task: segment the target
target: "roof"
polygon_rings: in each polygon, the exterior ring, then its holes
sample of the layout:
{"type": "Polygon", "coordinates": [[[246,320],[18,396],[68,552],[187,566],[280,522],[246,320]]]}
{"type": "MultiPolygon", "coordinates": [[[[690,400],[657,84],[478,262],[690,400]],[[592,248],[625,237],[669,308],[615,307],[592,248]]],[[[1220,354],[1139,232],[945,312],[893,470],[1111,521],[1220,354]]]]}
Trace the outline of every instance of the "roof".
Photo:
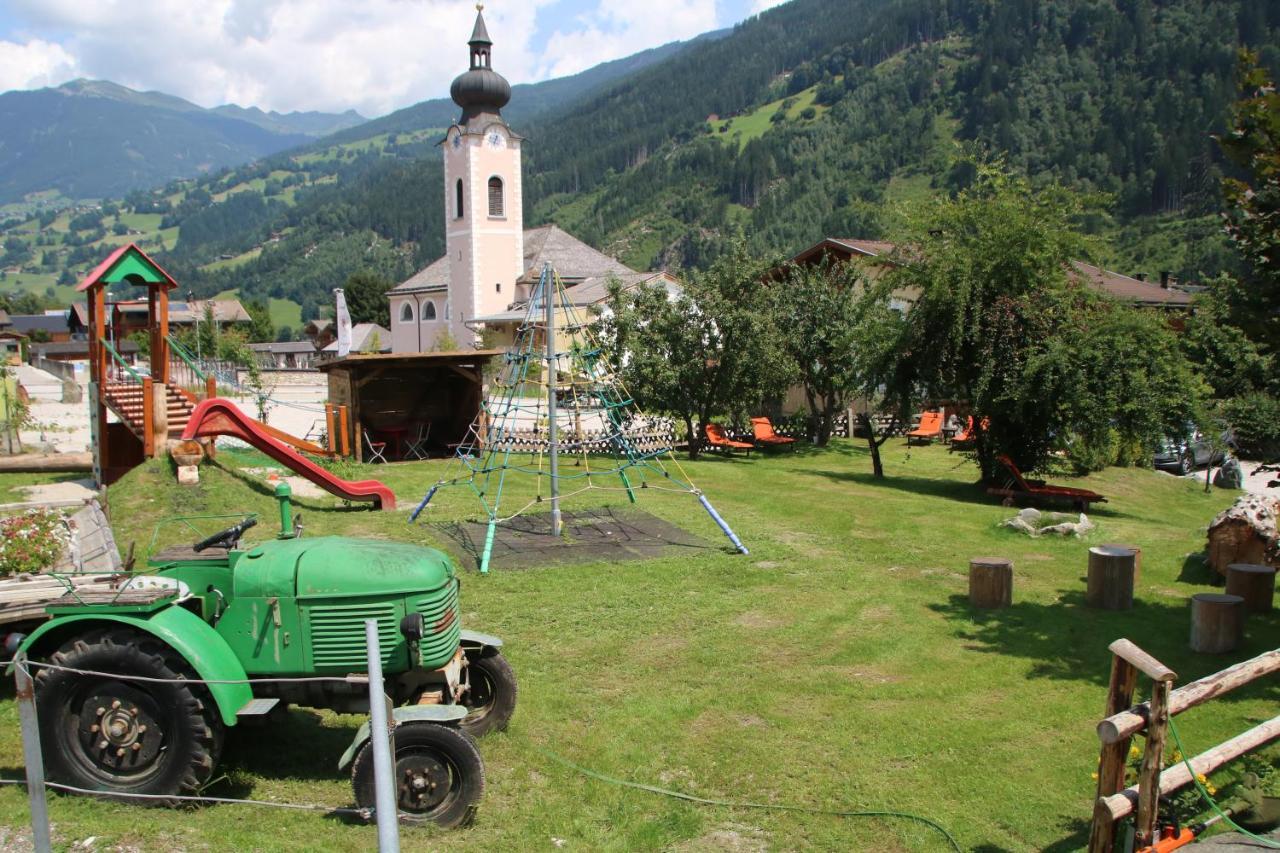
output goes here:
{"type": "MultiPolygon", "coordinates": [[[[602,302],[608,298],[609,281],[616,280],[621,283],[623,290],[631,290],[644,285],[660,285],[669,293],[678,293],[681,289],[679,281],[668,272],[658,272],[615,274],[592,277],[573,285],[566,285],[565,293],[570,305],[579,308],[585,308],[602,302]]],[[[528,303],[505,311],[476,317],[468,321],[468,325],[484,323],[490,325],[523,321],[528,315],[528,303]]]]}
{"type": "Polygon", "coordinates": [[[482,7],[477,6],[477,16],[469,44],[493,44],[488,34],[482,14],[482,7]]]}
{"type": "Polygon", "coordinates": [[[322,318],[317,318],[309,321],[304,325],[304,329],[313,330],[313,334],[318,334],[329,328],[333,323],[332,319],[322,318]]]}
{"type": "MultiPolygon", "coordinates": [[[[351,336],[351,352],[369,352],[374,334],[378,335],[379,342],[378,352],[389,352],[391,348],[391,332],[378,324],[368,323],[362,323],[353,325],[351,336]]],[[[323,352],[337,352],[339,347],[336,340],[323,348],[323,352]]]]}
{"type": "Polygon", "coordinates": [[[1192,294],[1180,290],[1168,288],[1107,270],[1079,261],[1073,261],[1073,277],[1083,281],[1102,291],[1122,300],[1140,305],[1167,308],[1182,308],[1189,307],[1192,301],[1192,294]]]}
{"type": "Polygon", "coordinates": [[[504,355],[506,351],[502,349],[490,349],[486,350],[467,350],[440,352],[412,353],[353,354],[343,358],[322,362],[317,365],[318,369],[325,372],[340,367],[350,369],[385,367],[419,367],[439,365],[443,366],[480,363],[504,355]]]}
{"type": "Polygon", "coordinates": [[[315,353],[316,349],[311,341],[285,341],[278,342],[252,343],[248,345],[249,349],[256,352],[283,353],[315,353]]]}
{"type": "Polygon", "coordinates": [[[88,309],[88,303],[77,302],[72,304],[70,309],[75,320],[82,326],[88,326],[89,322],[88,309]]]}
{"type": "Polygon", "coordinates": [[[167,289],[177,288],[177,282],[134,243],[130,243],[116,249],[86,276],[77,287],[77,291],[85,291],[94,286],[104,283],[112,283],[127,279],[137,279],[142,283],[157,284],[167,289]]]}
{"type": "MultiPolygon", "coordinates": [[[[574,237],[555,225],[547,225],[524,231],[524,272],[518,281],[529,283],[536,282],[545,263],[549,263],[567,284],[580,282],[586,279],[614,274],[619,275],[636,275],[636,271],[574,237]]],[[[421,292],[446,289],[450,280],[450,262],[447,255],[438,259],[389,291],[393,293],[421,292]]]]}
{"type": "Polygon", "coordinates": [[[0,326],[7,325],[10,323],[10,318],[8,313],[4,309],[0,309],[0,326]]]}
{"type": "MultiPolygon", "coordinates": [[[[88,355],[88,341],[70,341],[68,342],[46,343],[32,344],[32,350],[38,355],[42,354],[61,355],[83,355],[86,359],[88,355]]],[[[139,344],[135,341],[128,339],[112,342],[117,351],[123,354],[134,354],[140,351],[139,344]]]]}
{"type": "Polygon", "coordinates": [[[10,315],[11,331],[26,333],[36,330],[42,330],[48,332],[68,332],[68,319],[65,313],[53,315],[40,314],[36,315],[10,315]]]}
{"type": "Polygon", "coordinates": [[[174,323],[192,323],[204,319],[206,306],[212,307],[214,319],[219,323],[252,322],[252,317],[237,299],[212,299],[210,300],[196,300],[189,302],[170,302],[169,307],[169,322],[174,323]]]}

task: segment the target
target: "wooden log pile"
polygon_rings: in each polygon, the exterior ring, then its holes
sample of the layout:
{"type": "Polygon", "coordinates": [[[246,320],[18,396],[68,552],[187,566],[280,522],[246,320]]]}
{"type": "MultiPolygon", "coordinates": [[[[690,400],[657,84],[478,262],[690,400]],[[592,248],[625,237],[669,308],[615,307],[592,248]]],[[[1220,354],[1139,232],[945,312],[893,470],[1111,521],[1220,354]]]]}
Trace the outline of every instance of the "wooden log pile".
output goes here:
{"type": "Polygon", "coordinates": [[[1277,528],[1277,502],[1263,495],[1249,494],[1240,497],[1235,504],[1215,517],[1208,530],[1208,561],[1214,570],[1225,577],[1228,566],[1234,563],[1264,565],[1280,567],[1280,533],[1277,528]]]}

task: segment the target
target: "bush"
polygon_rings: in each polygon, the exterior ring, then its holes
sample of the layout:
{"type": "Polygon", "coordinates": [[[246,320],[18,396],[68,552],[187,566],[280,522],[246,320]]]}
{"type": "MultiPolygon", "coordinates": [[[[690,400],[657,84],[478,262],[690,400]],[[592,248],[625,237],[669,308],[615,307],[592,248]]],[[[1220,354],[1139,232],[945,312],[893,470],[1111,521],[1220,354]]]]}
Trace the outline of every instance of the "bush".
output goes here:
{"type": "Polygon", "coordinates": [[[24,514],[0,520],[0,576],[28,572],[36,572],[52,567],[69,543],[69,533],[59,513],[42,509],[33,509],[24,514]]]}
{"type": "Polygon", "coordinates": [[[807,107],[801,112],[800,117],[804,120],[811,120],[815,118],[817,114],[816,109],[812,106],[807,107]]]}
{"type": "Polygon", "coordinates": [[[1221,407],[1223,415],[1229,425],[1234,429],[1237,443],[1242,456],[1263,460],[1269,460],[1280,456],[1280,399],[1264,393],[1256,392],[1223,401],[1221,407]]]}

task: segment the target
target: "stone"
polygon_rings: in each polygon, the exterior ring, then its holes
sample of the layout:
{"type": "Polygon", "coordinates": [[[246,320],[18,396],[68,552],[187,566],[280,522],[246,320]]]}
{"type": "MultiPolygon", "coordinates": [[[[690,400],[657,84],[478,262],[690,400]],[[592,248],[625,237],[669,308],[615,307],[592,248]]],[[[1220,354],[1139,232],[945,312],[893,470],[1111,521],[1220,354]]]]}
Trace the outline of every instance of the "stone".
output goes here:
{"type": "Polygon", "coordinates": [[[195,465],[180,465],[177,469],[177,482],[182,485],[195,485],[199,483],[199,468],[195,465]]]}
{"type": "Polygon", "coordinates": [[[83,402],[83,390],[80,385],[73,380],[63,380],[61,394],[61,402],[65,404],[79,404],[83,402]]]}
{"type": "Polygon", "coordinates": [[[1230,489],[1242,489],[1244,480],[1243,473],[1239,460],[1233,456],[1228,455],[1213,477],[1213,484],[1219,488],[1230,489]]]}

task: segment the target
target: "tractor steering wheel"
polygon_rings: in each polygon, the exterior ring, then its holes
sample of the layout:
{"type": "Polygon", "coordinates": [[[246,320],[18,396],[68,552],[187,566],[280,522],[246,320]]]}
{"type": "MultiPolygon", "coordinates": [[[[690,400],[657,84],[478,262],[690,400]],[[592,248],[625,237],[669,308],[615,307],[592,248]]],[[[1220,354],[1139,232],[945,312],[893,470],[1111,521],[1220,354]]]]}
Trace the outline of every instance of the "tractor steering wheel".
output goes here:
{"type": "Polygon", "coordinates": [[[192,546],[192,550],[197,553],[211,547],[225,547],[229,549],[233,548],[245,532],[257,524],[257,519],[249,516],[237,524],[216,533],[199,541],[192,546]]]}

